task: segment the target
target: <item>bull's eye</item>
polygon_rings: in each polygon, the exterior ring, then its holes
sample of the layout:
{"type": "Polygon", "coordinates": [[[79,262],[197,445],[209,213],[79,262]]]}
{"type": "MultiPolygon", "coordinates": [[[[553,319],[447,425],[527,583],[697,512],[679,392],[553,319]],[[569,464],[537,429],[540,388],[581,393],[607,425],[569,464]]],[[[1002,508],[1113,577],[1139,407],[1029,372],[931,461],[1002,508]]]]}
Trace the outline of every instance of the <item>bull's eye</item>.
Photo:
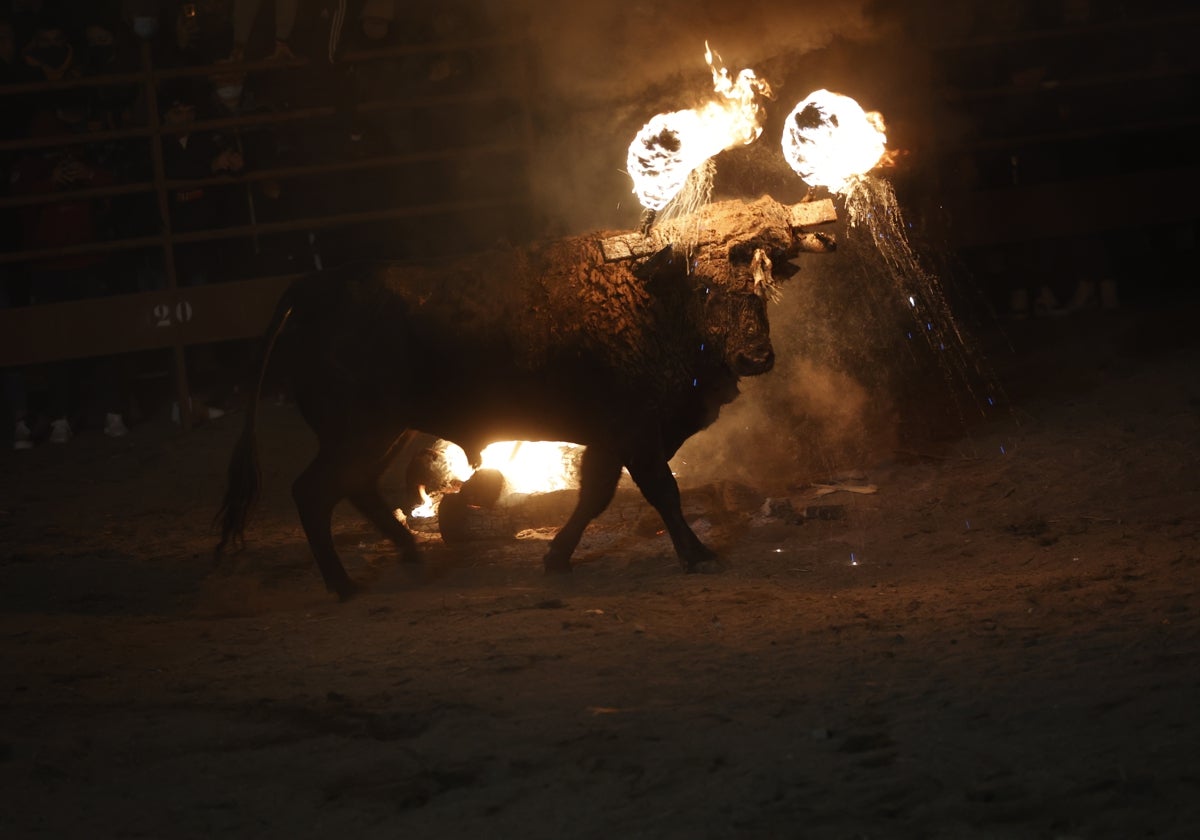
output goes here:
{"type": "Polygon", "coordinates": [[[762,247],[758,244],[753,242],[736,244],[729,249],[728,256],[730,263],[737,265],[749,265],[753,258],[755,252],[762,247]]]}
{"type": "Polygon", "coordinates": [[[757,307],[750,306],[743,310],[740,317],[741,327],[741,331],[743,335],[755,335],[761,331],[762,319],[757,307]]]}

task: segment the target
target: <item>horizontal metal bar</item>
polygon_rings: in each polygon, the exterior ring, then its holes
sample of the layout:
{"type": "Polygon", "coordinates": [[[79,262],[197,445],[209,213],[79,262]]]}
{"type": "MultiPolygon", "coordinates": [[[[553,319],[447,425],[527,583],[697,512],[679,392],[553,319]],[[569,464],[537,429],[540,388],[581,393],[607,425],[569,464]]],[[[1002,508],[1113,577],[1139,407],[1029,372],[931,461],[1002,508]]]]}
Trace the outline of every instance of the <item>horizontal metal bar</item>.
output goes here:
{"type": "Polygon", "coordinates": [[[1127,135],[1200,126],[1200,116],[1188,116],[1171,119],[1099,125],[1083,128],[982,139],[966,139],[955,146],[976,151],[991,150],[1006,150],[1018,147],[1043,145],[1117,135],[1127,135]]]}
{"type": "MultiPolygon", "coordinates": [[[[9,95],[101,87],[121,86],[142,83],[149,79],[156,81],[183,77],[214,76],[285,70],[308,66],[317,62],[302,57],[282,61],[270,58],[252,61],[228,62],[179,67],[156,68],[149,72],[135,71],[57,80],[32,81],[0,85],[0,98],[9,95]]],[[[338,64],[358,64],[384,58],[518,46],[529,44],[526,36],[499,35],[424,44],[405,44],[375,49],[348,51],[339,57],[338,64]]]]}
{"type": "MultiPolygon", "coordinates": [[[[294,178],[315,175],[393,167],[416,163],[462,159],[528,152],[525,142],[509,142],[466,147],[445,148],[432,151],[370,157],[354,160],[274,168],[256,169],[233,176],[226,175],[195,179],[167,179],[163,185],[168,189],[188,189],[294,178]]],[[[113,197],[123,195],[153,192],[156,186],[151,180],[104,187],[34,195],[22,195],[0,198],[0,208],[32,206],[84,199],[113,197]]]]}
{"type": "Polygon", "coordinates": [[[945,236],[952,247],[974,247],[1107,232],[1139,225],[1152,225],[1195,220],[1194,196],[1200,188],[1200,168],[1146,172],[1001,190],[944,194],[939,203],[948,220],[945,236]]]}
{"type": "Polygon", "coordinates": [[[300,275],[292,274],[182,288],[86,299],[63,303],[0,309],[0,367],[25,365],[255,337],[262,333],[283,290],[300,275]]]}
{"type": "Polygon", "coordinates": [[[169,236],[158,235],[80,244],[51,249],[0,253],[0,264],[38,261],[78,255],[109,253],[163,245],[168,241],[177,244],[216,241],[255,235],[264,235],[301,230],[325,229],[342,226],[394,219],[413,218],[523,204],[527,200],[522,196],[510,196],[503,199],[475,199],[423,204],[372,211],[365,211],[297,219],[280,222],[252,224],[173,234],[169,236]]]}

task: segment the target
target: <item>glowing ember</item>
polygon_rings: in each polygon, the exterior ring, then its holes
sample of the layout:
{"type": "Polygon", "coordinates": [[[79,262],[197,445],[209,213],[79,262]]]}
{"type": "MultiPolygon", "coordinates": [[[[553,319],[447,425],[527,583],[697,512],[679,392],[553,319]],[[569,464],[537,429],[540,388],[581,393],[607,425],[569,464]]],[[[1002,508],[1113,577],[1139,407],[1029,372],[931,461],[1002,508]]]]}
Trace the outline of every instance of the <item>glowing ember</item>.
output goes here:
{"type": "MultiPolygon", "coordinates": [[[[539,441],[505,441],[491,444],[482,450],[482,469],[498,470],[505,478],[505,492],[521,494],[540,493],[571,488],[577,485],[577,464],[583,448],[572,443],[539,441]]],[[[466,481],[474,473],[462,448],[444,441],[442,454],[451,475],[457,480],[466,481]]]]}
{"type": "Polygon", "coordinates": [[[795,107],[786,121],[782,141],[783,154],[793,169],[809,186],[824,186],[834,193],[841,193],[856,180],[878,165],[884,157],[886,140],[884,121],[879,112],[865,112],[857,102],[851,98],[822,89],[812,93],[795,107]]]}
{"type": "Polygon", "coordinates": [[[656,211],[663,209],[682,189],[692,171],[723,150],[755,141],[761,133],[758,96],[772,96],[768,83],[757,78],[752,70],[744,69],[734,79],[706,43],[705,58],[712,72],[714,88],[719,97],[697,108],[655,115],[639,132],[628,149],[627,168],[633,182],[633,190],[643,207],[656,211]]]}

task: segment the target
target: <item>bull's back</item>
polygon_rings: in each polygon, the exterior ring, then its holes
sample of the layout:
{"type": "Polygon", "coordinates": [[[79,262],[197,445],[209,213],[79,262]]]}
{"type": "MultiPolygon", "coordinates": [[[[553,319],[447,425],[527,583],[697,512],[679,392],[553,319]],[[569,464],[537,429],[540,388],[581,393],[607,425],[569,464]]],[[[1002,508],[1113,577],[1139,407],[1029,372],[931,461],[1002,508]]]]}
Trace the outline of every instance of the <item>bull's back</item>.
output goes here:
{"type": "Polygon", "coordinates": [[[450,439],[559,439],[585,444],[607,443],[682,409],[689,414],[696,396],[678,348],[700,342],[671,335],[639,281],[625,269],[607,267],[591,253],[594,247],[559,244],[549,252],[500,252],[431,267],[382,262],[354,264],[299,279],[293,288],[294,314],[288,327],[292,377],[301,407],[314,425],[343,422],[338,411],[358,412],[450,439]]]}

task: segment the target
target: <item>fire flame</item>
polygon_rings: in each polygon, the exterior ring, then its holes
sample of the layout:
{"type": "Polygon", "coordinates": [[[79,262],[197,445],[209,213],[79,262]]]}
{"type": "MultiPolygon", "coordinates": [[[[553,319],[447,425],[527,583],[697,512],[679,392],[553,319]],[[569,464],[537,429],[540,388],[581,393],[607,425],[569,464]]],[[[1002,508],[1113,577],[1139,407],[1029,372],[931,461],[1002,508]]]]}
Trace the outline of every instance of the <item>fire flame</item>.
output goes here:
{"type": "MultiPolygon", "coordinates": [[[[498,470],[505,478],[505,493],[527,494],[548,492],[571,488],[577,485],[577,463],[583,447],[570,443],[542,441],[504,441],[491,444],[483,449],[481,469],[498,470]]],[[[464,451],[455,444],[444,442],[443,456],[449,472],[456,480],[466,481],[474,472],[464,451]]]]}
{"type": "Polygon", "coordinates": [[[852,98],[822,89],[814,92],[796,105],[786,121],[782,141],[783,154],[792,168],[809,186],[824,186],[834,193],[842,193],[856,180],[880,164],[885,156],[886,133],[882,115],[877,112],[867,112],[852,98]]]}
{"type": "Polygon", "coordinates": [[[663,209],[683,188],[690,173],[707,160],[728,148],[753,142],[761,133],[758,96],[772,96],[767,82],[757,78],[753,70],[743,69],[733,78],[706,42],[705,59],[712,73],[714,90],[718,97],[697,108],[654,115],[638,133],[628,148],[627,169],[633,181],[633,191],[645,209],[656,211],[663,209]]]}
{"type": "MultiPolygon", "coordinates": [[[[434,499],[430,495],[422,484],[418,489],[421,500],[421,504],[413,508],[411,512],[412,517],[416,519],[432,518],[436,513],[436,504],[434,499]]],[[[402,514],[402,510],[397,512],[402,514]]]]}

